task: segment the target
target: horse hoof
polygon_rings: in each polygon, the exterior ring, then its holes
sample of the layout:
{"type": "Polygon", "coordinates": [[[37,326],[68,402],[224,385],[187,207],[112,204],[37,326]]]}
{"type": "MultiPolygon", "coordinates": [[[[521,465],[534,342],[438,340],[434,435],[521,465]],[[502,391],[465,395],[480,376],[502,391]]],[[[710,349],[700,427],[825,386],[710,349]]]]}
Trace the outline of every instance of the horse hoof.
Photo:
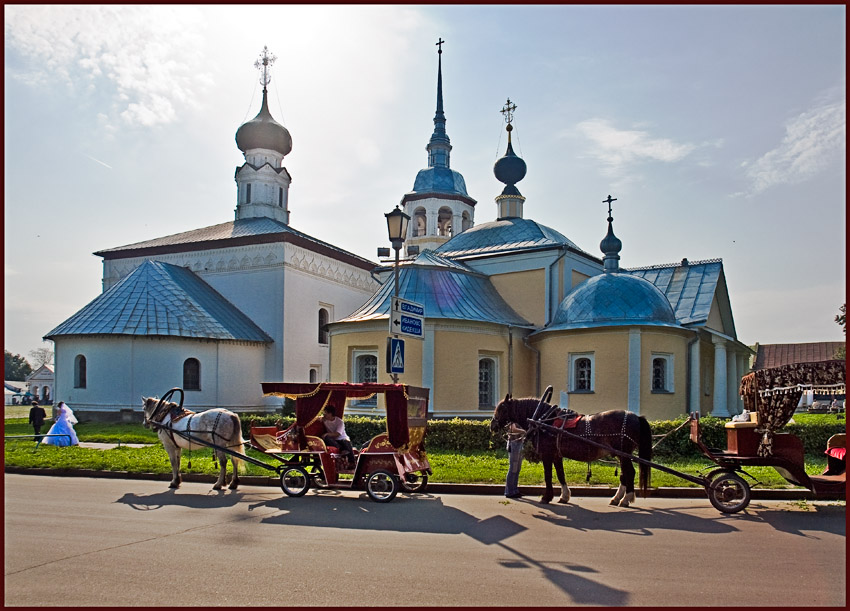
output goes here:
{"type": "Polygon", "coordinates": [[[178,483],[173,482],[169,484],[169,488],[174,489],[175,489],[179,488],[180,484],[178,483]]]}
{"type": "Polygon", "coordinates": [[[221,490],[223,485],[217,484],[213,486],[214,491],[215,490],[221,490]]]}
{"type": "Polygon", "coordinates": [[[539,502],[542,504],[549,504],[552,499],[550,498],[542,497],[539,502]]]}
{"type": "Polygon", "coordinates": [[[236,490],[238,488],[238,484],[232,484],[228,486],[228,489],[232,490],[236,490]]]}
{"type": "Polygon", "coordinates": [[[618,505],[620,507],[628,507],[630,506],[630,502],[628,500],[624,499],[620,501],[618,505]]]}
{"type": "Polygon", "coordinates": [[[569,503],[569,499],[566,499],[560,498],[558,501],[559,504],[567,504],[569,503]]]}

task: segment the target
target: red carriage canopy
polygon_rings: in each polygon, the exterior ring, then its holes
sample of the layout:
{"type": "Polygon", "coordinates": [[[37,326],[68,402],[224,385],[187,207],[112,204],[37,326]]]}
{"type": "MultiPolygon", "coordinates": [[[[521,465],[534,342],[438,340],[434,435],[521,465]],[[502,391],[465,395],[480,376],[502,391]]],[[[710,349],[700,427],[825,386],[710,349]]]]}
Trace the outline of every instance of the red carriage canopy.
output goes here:
{"type": "Polygon", "coordinates": [[[387,430],[390,444],[399,449],[409,443],[409,426],[424,426],[426,414],[429,389],[397,384],[359,383],[296,383],[274,382],[261,384],[265,396],[287,397],[296,400],[296,426],[306,427],[320,417],[324,408],[329,405],[334,406],[338,417],[342,418],[347,398],[364,399],[379,393],[385,394],[386,404],[387,430]]]}

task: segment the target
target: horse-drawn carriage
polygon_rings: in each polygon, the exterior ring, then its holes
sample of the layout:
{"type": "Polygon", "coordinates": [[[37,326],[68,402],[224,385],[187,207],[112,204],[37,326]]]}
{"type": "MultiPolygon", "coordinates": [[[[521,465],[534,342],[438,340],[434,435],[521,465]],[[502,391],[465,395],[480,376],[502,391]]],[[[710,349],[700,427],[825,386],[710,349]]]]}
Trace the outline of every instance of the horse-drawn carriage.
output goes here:
{"type": "Polygon", "coordinates": [[[431,470],[424,448],[424,441],[429,390],[424,388],[395,384],[359,383],[326,383],[310,384],[288,383],[262,383],[265,396],[287,397],[295,400],[296,422],[287,428],[251,426],[250,446],[281,463],[279,468],[281,488],[285,494],[295,497],[303,496],[311,486],[338,488],[365,489],[371,499],[378,502],[391,502],[401,487],[410,492],[424,490],[431,470]],[[336,447],[326,444],[322,437],[324,425],[321,419],[323,408],[333,406],[338,417],[342,417],[348,400],[365,400],[383,393],[386,410],[387,430],[354,450],[354,464],[349,466],[336,447]]]}
{"type": "Polygon", "coordinates": [[[745,467],[768,466],[775,468],[789,483],[809,489],[817,499],[843,499],[846,495],[846,476],[844,468],[845,434],[838,434],[829,439],[826,450],[830,458],[829,468],[821,475],[808,475],[805,469],[803,443],[793,433],[779,432],[790,420],[804,390],[813,388],[819,392],[845,394],[846,372],[844,360],[791,365],[753,372],[742,378],[741,391],[746,409],[752,414],[750,422],[727,422],[727,450],[710,448],[702,440],[698,413],[690,416],[690,440],[717,466],[704,476],[687,474],[651,461],[651,449],[647,448],[646,422],[641,418],[620,410],[585,416],[548,404],[553,388],[548,386],[541,399],[513,399],[509,396],[497,406],[490,426],[495,431],[512,422],[529,431],[535,440],[535,448],[543,461],[546,490],[541,502],[549,502],[553,497],[551,468],[555,466],[562,489],[561,502],[568,502],[570,494],[563,475],[562,458],[589,461],[608,455],[619,457],[621,469],[620,486],[611,503],[627,507],[634,498],[634,461],[641,466],[641,488],[647,495],[649,468],[661,470],[704,487],[713,506],[723,513],[734,513],[745,509],[751,499],[750,486],[739,473],[756,480],[745,471],[745,467]],[[640,449],[638,457],[631,453],[640,449]]]}
{"type": "Polygon", "coordinates": [[[335,488],[365,489],[369,497],[376,502],[390,502],[402,488],[409,492],[423,491],[432,472],[424,447],[429,389],[399,384],[300,383],[262,383],[265,396],[289,397],[296,401],[296,422],[288,428],[251,426],[249,442],[243,441],[238,415],[218,407],[197,414],[183,408],[183,389],[172,388],[161,398],[143,398],[145,425],[157,430],[171,462],[173,475],[170,487],[177,488],[181,481],[179,470],[182,449],[212,448],[220,465],[219,477],[214,487],[219,490],[225,483],[227,457],[233,462],[233,477],[229,487],[235,490],[239,482],[238,472],[242,461],[278,473],[283,492],[292,497],[303,496],[311,486],[335,488]],[[355,461],[351,467],[345,464],[337,448],[326,445],[321,436],[324,431],[321,415],[325,406],[333,406],[341,418],[348,399],[365,400],[382,393],[385,399],[387,430],[354,451],[355,461]],[[248,444],[276,462],[272,464],[245,454],[243,445],[248,444]],[[176,393],[180,394],[179,403],[169,401],[176,393]]]}

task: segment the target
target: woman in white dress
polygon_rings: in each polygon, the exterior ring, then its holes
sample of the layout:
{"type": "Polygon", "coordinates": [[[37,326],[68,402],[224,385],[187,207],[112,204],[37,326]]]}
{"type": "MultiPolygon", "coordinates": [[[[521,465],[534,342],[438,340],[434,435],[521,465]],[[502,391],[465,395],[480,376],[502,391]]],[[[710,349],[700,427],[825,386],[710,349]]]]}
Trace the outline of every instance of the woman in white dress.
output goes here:
{"type": "Polygon", "coordinates": [[[63,401],[58,404],[58,411],[56,420],[41,443],[52,445],[59,446],[79,445],[79,441],[78,437],[73,427],[78,421],[75,417],[72,410],[63,401]],[[50,437],[50,435],[67,435],[69,436],[50,437]]]}

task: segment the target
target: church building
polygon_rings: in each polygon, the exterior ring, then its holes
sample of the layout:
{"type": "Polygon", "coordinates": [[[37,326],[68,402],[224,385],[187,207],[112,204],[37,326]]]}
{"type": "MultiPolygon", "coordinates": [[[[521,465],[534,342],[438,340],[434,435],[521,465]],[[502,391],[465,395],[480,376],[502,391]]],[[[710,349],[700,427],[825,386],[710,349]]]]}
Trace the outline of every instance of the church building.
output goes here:
{"type": "Polygon", "coordinates": [[[239,411],[264,406],[261,381],[325,381],[329,374],[328,323],[348,315],[368,299],[378,286],[370,273],[377,264],[299,231],[290,225],[289,196],[290,176],[282,161],[293,148],[289,131],[274,120],[268,108],[267,89],[273,57],[266,48],[255,66],[260,69],[263,94],[259,114],[236,130],[236,144],[246,159],[235,171],[237,197],[234,221],[96,252],[103,260],[103,293],[44,337],[55,342],[56,397],[71,404],[75,410],[115,417],[141,409],[141,396],[161,395],[174,386],[184,388],[186,406],[196,410],[218,406],[239,411]]]}
{"type": "MultiPolygon", "coordinates": [[[[507,122],[508,140],[506,153],[494,165],[495,178],[506,185],[496,198],[497,220],[473,225],[474,200],[467,195],[461,174],[449,169],[440,62],[434,135],[428,145],[428,168],[418,173],[413,191],[401,199],[408,217],[407,243],[420,246],[420,253],[399,265],[398,296],[424,306],[424,340],[406,339],[404,370],[399,382],[431,388],[429,412],[432,417],[485,418],[504,395],[539,397],[549,384],[562,404],[583,413],[625,408],[653,420],[674,418],[690,412],[728,416],[743,410],[737,390],[752,351],[737,339],[721,260],[688,261],[627,270],[619,267],[620,240],[614,236],[610,194],[607,236],[601,242],[602,259],[585,251],[556,230],[525,217],[525,200],[516,185],[526,176],[526,163],[512,151],[511,135],[514,106],[509,99],[503,110],[507,122]]],[[[330,325],[332,381],[389,382],[386,345],[394,286],[392,269],[384,269],[383,284],[356,312],[330,325]]],[[[376,398],[359,401],[348,413],[382,413],[376,398]]]]}

